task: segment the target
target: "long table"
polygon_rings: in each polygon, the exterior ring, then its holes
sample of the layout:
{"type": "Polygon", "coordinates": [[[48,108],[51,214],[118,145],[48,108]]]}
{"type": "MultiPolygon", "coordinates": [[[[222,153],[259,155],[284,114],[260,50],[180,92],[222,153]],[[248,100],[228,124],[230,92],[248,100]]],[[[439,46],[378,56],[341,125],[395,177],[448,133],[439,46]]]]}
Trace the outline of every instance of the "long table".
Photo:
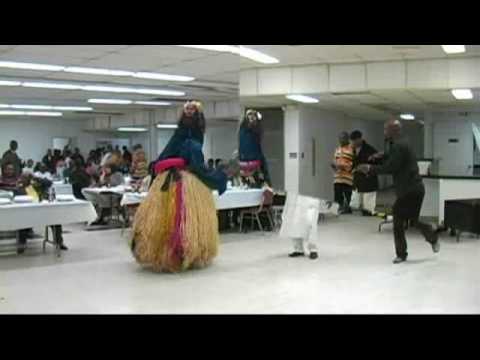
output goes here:
{"type": "MultiPolygon", "coordinates": [[[[90,202],[78,200],[67,202],[49,202],[5,205],[0,206],[0,231],[5,232],[38,227],[46,227],[54,225],[65,225],[86,222],[93,222],[97,216],[96,212],[93,206],[90,202]]],[[[46,238],[43,245],[45,250],[45,244],[50,241],[46,238]]],[[[60,255],[59,247],[56,245],[57,254],[60,255]]]]}
{"type": "MultiPolygon", "coordinates": [[[[228,210],[255,207],[261,205],[263,197],[263,189],[230,189],[221,196],[215,191],[212,192],[216,203],[217,210],[228,210]]],[[[129,192],[123,187],[117,187],[113,188],[88,188],[81,190],[88,201],[101,194],[114,194],[122,196],[121,206],[132,206],[139,205],[147,197],[148,193],[137,193],[129,192]]]]}

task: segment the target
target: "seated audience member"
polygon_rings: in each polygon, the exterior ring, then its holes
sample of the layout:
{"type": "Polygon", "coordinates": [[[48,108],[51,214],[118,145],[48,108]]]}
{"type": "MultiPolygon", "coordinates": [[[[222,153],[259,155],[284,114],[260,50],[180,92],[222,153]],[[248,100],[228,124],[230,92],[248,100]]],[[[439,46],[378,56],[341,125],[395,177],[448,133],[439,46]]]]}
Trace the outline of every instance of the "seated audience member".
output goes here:
{"type": "Polygon", "coordinates": [[[45,164],[40,164],[38,172],[35,172],[34,175],[36,178],[45,179],[46,179],[50,181],[54,180],[52,175],[48,170],[45,164]]]}
{"type": "Polygon", "coordinates": [[[71,165],[73,160],[72,159],[72,154],[70,150],[65,150],[64,153],[63,157],[66,169],[67,167],[68,169],[71,165]]]}
{"type": "Polygon", "coordinates": [[[71,157],[72,159],[72,165],[75,161],[79,160],[82,166],[85,165],[85,160],[83,156],[81,155],[80,150],[79,148],[75,148],[74,152],[71,157]]]}
{"type": "Polygon", "coordinates": [[[123,176],[116,166],[109,164],[104,167],[104,169],[102,174],[100,177],[100,185],[103,186],[114,187],[118,186],[123,185],[125,181],[123,176]]]}
{"type": "Polygon", "coordinates": [[[222,163],[222,159],[216,159],[215,162],[215,169],[218,169],[220,164],[222,163]]]}
{"type": "Polygon", "coordinates": [[[62,153],[60,150],[56,149],[55,149],[53,154],[53,158],[52,169],[48,171],[51,171],[49,172],[54,173],[56,169],[57,163],[58,161],[63,160],[62,153]]]}
{"type": "Polygon", "coordinates": [[[133,179],[136,180],[140,180],[148,176],[148,163],[147,163],[145,151],[141,150],[143,149],[138,149],[133,155],[133,159],[131,173],[133,179]]]}
{"type": "Polygon", "coordinates": [[[85,168],[85,170],[87,173],[89,175],[93,177],[94,175],[98,175],[99,173],[99,167],[96,163],[92,162],[87,162],[87,164],[85,168]]]}
{"type": "Polygon", "coordinates": [[[114,150],[110,158],[107,162],[107,164],[109,164],[114,165],[118,170],[119,168],[119,171],[123,164],[123,159],[122,155],[120,151],[114,150]]]}
{"type": "Polygon", "coordinates": [[[132,150],[134,151],[132,152],[134,152],[138,150],[143,150],[143,146],[140,144],[138,144],[134,146],[132,150]]]}
{"type": "Polygon", "coordinates": [[[17,183],[19,177],[17,176],[15,172],[15,168],[14,164],[10,163],[6,163],[3,168],[3,171],[1,176],[0,177],[0,188],[3,190],[9,191],[13,191],[16,189],[17,183]]]}
{"type": "Polygon", "coordinates": [[[47,153],[44,157],[43,156],[42,163],[46,165],[48,170],[53,173],[55,169],[54,164],[54,159],[53,154],[51,149],[49,149],[48,148],[47,153]]]}
{"type": "Polygon", "coordinates": [[[207,163],[207,166],[208,170],[212,171],[215,170],[215,163],[214,159],[209,159],[207,163]]]}
{"type": "Polygon", "coordinates": [[[156,162],[151,162],[148,169],[149,175],[144,178],[139,185],[138,191],[141,193],[148,192],[154,178],[154,170],[156,162]]]}
{"type": "Polygon", "coordinates": [[[89,187],[92,182],[91,176],[86,171],[82,164],[82,160],[77,158],[74,163],[69,179],[72,186],[74,196],[79,199],[85,200],[83,193],[82,195],[82,190],[89,187]]]}
{"type": "Polygon", "coordinates": [[[32,174],[35,172],[34,165],[34,161],[31,159],[29,159],[26,164],[26,165],[23,169],[22,174],[32,174]]]}
{"type": "Polygon", "coordinates": [[[34,174],[39,171],[40,171],[40,167],[42,163],[38,162],[35,164],[33,171],[34,169],[34,174]]]}
{"type": "MultiPolygon", "coordinates": [[[[95,198],[90,199],[94,205],[96,205],[99,212],[97,220],[90,225],[96,226],[99,225],[106,225],[105,218],[111,215],[112,211],[112,205],[115,199],[119,201],[119,196],[115,195],[107,194],[98,194],[100,195],[93,197],[95,198]]],[[[124,184],[124,178],[123,176],[114,165],[106,165],[98,183],[99,186],[116,187],[124,184]]]]}
{"type": "MultiPolygon", "coordinates": [[[[14,194],[22,196],[27,195],[32,197],[35,203],[41,200],[40,190],[34,186],[35,180],[31,174],[24,174],[19,178],[14,194]]],[[[17,254],[23,254],[26,248],[27,239],[29,235],[32,231],[32,229],[22,229],[17,232],[17,237],[18,245],[17,254]]],[[[54,235],[54,238],[58,243],[61,249],[65,251],[69,249],[64,245],[63,234],[62,236],[63,230],[61,225],[52,225],[51,228],[54,235]]],[[[44,180],[40,180],[41,183],[44,180]]],[[[42,187],[40,184],[38,186],[42,187]]]]}
{"type": "Polygon", "coordinates": [[[96,150],[91,150],[89,153],[88,157],[87,158],[86,163],[88,163],[95,162],[97,158],[97,155],[96,150]]]}
{"type": "Polygon", "coordinates": [[[123,146],[123,159],[126,165],[130,166],[132,162],[132,154],[129,152],[127,147],[125,146],[123,146]]]}
{"type": "Polygon", "coordinates": [[[106,165],[109,161],[112,155],[113,150],[111,145],[108,145],[107,149],[103,155],[102,159],[100,163],[100,164],[102,167],[106,165]]]}
{"type": "Polygon", "coordinates": [[[66,162],[62,160],[61,160],[57,162],[56,171],[55,173],[57,177],[63,180],[65,177],[65,171],[67,168],[66,162]]]}

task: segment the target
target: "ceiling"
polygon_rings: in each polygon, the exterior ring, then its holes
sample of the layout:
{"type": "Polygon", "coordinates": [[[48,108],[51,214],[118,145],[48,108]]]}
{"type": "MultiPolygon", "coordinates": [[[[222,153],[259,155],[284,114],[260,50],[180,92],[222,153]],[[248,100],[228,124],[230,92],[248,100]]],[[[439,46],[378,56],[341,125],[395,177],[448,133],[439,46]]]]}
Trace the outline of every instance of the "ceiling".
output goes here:
{"type": "MultiPolygon", "coordinates": [[[[238,97],[239,58],[232,54],[219,53],[179,47],[171,45],[0,45],[0,61],[26,62],[68,66],[92,67],[141,72],[153,72],[196,77],[195,81],[187,83],[170,82],[132,78],[77,74],[62,72],[49,72],[0,68],[0,78],[4,80],[17,79],[40,81],[63,81],[101,84],[108,85],[143,86],[153,88],[179,90],[186,92],[186,97],[172,99],[182,102],[186,99],[193,98],[205,101],[228,100],[238,97]]],[[[0,103],[15,104],[70,105],[85,106],[90,98],[124,99],[149,101],[158,100],[158,96],[76,91],[70,91],[16,87],[0,87],[0,103]]],[[[145,108],[140,106],[128,106],[94,105],[95,111],[108,112],[126,111],[145,108]]],[[[68,116],[79,116],[79,114],[64,114],[68,116]]]]}
{"type": "MultiPolygon", "coordinates": [[[[103,84],[108,85],[142,86],[155,88],[181,90],[187,93],[186,97],[174,99],[181,102],[190,97],[204,101],[217,101],[238,99],[240,70],[261,67],[362,62],[416,59],[429,59],[453,57],[480,56],[480,45],[467,45],[467,54],[446,56],[439,45],[245,45],[280,59],[279,65],[263,65],[231,54],[167,45],[0,45],[0,61],[30,62],[57,65],[107,68],[118,70],[140,71],[192,76],[197,79],[190,83],[169,82],[120,77],[111,77],[55,72],[16,70],[0,68],[0,79],[18,79],[42,81],[61,81],[103,84]]],[[[456,101],[448,91],[409,90],[395,91],[382,91],[357,95],[336,96],[332,94],[318,94],[321,100],[319,108],[344,112],[350,115],[370,119],[383,119],[390,114],[401,112],[413,112],[421,117],[425,109],[469,111],[480,111],[480,107],[474,103],[456,101]]],[[[85,106],[89,98],[107,98],[149,101],[160,100],[158,96],[55,90],[0,86],[0,103],[15,104],[73,106],[85,106]]],[[[285,105],[291,103],[283,97],[241,98],[245,105],[267,107],[285,105]]],[[[129,111],[153,108],[135,105],[93,105],[97,113],[124,113],[129,111]]],[[[65,113],[65,117],[84,117],[91,118],[93,114],[65,113]]]]}
{"type": "MultiPolygon", "coordinates": [[[[455,55],[447,55],[442,49],[440,45],[246,45],[281,60],[279,64],[273,65],[264,65],[241,59],[241,70],[267,67],[319,64],[360,63],[382,61],[430,59],[436,59],[480,56],[480,45],[466,45],[467,53],[455,55]]],[[[480,112],[480,103],[469,101],[457,101],[448,90],[398,90],[392,91],[384,90],[353,95],[309,94],[320,99],[320,103],[311,106],[327,110],[333,110],[343,112],[348,115],[365,119],[382,120],[392,115],[397,115],[401,113],[414,113],[418,119],[423,118],[425,110],[440,111],[457,111],[480,112]]],[[[244,105],[260,107],[282,106],[296,103],[287,99],[283,96],[264,96],[262,97],[242,97],[241,101],[244,105]]],[[[474,95],[477,100],[480,96],[480,92],[474,89],[474,95]]]]}
{"type": "MultiPolygon", "coordinates": [[[[466,45],[466,53],[455,55],[447,55],[442,49],[440,45],[244,45],[263,52],[280,60],[279,64],[273,66],[284,66],[314,64],[362,63],[367,62],[423,59],[435,59],[451,57],[463,57],[480,56],[480,45],[466,45]]],[[[270,65],[264,65],[252,62],[248,60],[242,59],[241,64],[241,69],[247,69],[263,67],[273,67],[270,65]]]]}

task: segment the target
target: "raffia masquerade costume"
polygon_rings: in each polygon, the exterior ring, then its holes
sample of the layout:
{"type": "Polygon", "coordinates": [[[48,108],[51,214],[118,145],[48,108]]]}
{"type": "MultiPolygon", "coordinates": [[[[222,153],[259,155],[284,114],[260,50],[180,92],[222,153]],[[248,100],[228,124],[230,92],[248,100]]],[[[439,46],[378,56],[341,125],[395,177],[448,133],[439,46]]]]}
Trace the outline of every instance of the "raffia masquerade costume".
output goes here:
{"type": "Polygon", "coordinates": [[[217,190],[221,195],[226,191],[227,175],[222,171],[211,171],[206,167],[202,150],[204,135],[202,129],[194,124],[203,116],[200,104],[195,104],[198,109],[190,125],[181,120],[178,128],[158,160],[155,168],[157,176],[153,182],[147,197],[137,211],[133,227],[133,238],[131,249],[137,261],[142,265],[151,267],[154,271],[175,273],[208,266],[217,255],[219,242],[218,221],[215,203],[212,190],[217,190]]]}

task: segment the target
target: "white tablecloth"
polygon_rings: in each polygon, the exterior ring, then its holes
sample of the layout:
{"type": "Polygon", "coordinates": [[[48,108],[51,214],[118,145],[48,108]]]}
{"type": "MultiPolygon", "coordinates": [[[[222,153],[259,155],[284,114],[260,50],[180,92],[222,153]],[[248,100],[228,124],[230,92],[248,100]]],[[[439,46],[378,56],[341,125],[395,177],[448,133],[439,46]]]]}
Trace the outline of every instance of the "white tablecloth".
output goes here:
{"type": "Polygon", "coordinates": [[[73,189],[71,184],[65,184],[61,182],[54,182],[53,185],[52,185],[55,190],[55,193],[58,195],[72,195],[73,193],[73,189]]]}
{"type": "Polygon", "coordinates": [[[119,186],[117,187],[113,187],[109,188],[105,187],[99,188],[86,188],[82,189],[83,196],[87,196],[87,194],[98,195],[104,193],[114,193],[120,195],[122,195],[126,193],[128,189],[131,189],[128,187],[123,186],[119,186]]]}
{"type": "Polygon", "coordinates": [[[125,193],[122,198],[121,202],[121,206],[127,206],[138,205],[147,197],[148,193],[144,192],[145,193],[125,193]]]}
{"type": "Polygon", "coordinates": [[[260,206],[262,202],[264,190],[260,189],[248,189],[244,190],[238,189],[230,189],[221,196],[218,195],[218,192],[214,191],[214,196],[216,203],[217,210],[224,210],[246,208],[260,206]]]}
{"type": "Polygon", "coordinates": [[[69,202],[18,204],[0,206],[0,231],[13,231],[21,229],[50,226],[48,225],[63,225],[86,222],[92,222],[97,218],[97,214],[93,206],[90,202],[77,200],[69,202]]]}
{"type": "MultiPolygon", "coordinates": [[[[260,205],[262,201],[263,190],[259,189],[250,189],[246,190],[234,189],[229,190],[220,197],[215,190],[213,193],[216,204],[217,210],[224,210],[244,208],[255,207],[260,205]]],[[[147,197],[148,193],[124,193],[121,202],[122,206],[139,204],[147,197]]],[[[85,192],[84,195],[88,195],[85,192]]]]}

